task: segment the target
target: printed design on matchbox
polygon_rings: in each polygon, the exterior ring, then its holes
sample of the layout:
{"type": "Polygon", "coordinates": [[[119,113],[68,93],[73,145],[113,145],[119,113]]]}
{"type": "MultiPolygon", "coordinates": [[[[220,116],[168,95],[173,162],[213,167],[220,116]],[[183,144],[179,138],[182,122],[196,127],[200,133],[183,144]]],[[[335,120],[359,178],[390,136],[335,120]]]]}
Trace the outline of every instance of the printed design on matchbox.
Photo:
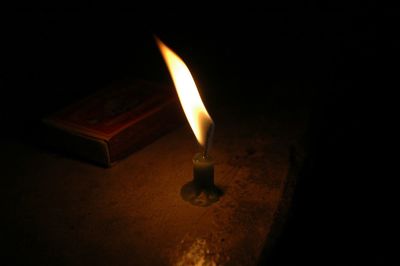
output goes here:
{"type": "Polygon", "coordinates": [[[58,119],[74,127],[95,132],[99,134],[109,135],[120,130],[129,123],[133,123],[142,119],[161,106],[168,103],[173,99],[172,94],[168,89],[152,85],[150,86],[144,82],[133,86],[126,85],[106,89],[95,94],[57,114],[58,119]]]}

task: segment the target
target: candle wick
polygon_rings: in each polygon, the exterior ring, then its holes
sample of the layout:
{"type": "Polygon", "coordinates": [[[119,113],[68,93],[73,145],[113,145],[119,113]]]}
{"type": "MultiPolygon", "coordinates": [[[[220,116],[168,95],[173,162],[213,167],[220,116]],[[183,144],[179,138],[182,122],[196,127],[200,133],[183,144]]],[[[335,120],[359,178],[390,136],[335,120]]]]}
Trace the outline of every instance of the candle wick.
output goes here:
{"type": "Polygon", "coordinates": [[[214,125],[215,124],[211,123],[207,131],[205,145],[204,149],[203,158],[207,158],[208,156],[209,151],[211,147],[211,144],[214,131],[214,125]]]}

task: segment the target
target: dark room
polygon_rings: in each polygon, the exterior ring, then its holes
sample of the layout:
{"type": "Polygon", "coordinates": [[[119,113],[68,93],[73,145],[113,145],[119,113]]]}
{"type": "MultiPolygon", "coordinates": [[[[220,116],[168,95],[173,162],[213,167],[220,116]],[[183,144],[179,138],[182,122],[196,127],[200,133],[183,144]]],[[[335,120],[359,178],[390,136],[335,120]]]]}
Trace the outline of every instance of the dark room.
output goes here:
{"type": "Polygon", "coordinates": [[[385,90],[399,87],[390,84],[389,77],[396,74],[394,57],[400,40],[394,17],[399,12],[391,10],[377,10],[374,3],[368,1],[350,10],[303,6],[275,9],[259,6],[232,6],[219,8],[196,2],[179,8],[166,7],[130,8],[114,10],[89,8],[73,9],[24,9],[2,10],[1,22],[0,75],[1,101],[0,175],[2,203],[1,265],[333,265],[399,265],[397,229],[397,204],[393,156],[396,150],[389,126],[399,119],[389,119],[395,105],[385,90]],[[383,21],[392,26],[381,31],[377,23],[383,21]]]}

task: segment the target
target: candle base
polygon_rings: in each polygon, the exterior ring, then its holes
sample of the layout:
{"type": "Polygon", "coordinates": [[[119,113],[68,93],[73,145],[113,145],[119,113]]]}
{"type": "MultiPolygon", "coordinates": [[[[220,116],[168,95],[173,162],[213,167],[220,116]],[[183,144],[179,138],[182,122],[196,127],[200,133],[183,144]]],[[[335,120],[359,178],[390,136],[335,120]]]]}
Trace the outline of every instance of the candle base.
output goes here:
{"type": "Polygon", "coordinates": [[[221,196],[223,195],[223,191],[219,188],[214,185],[208,186],[199,186],[196,182],[192,181],[183,186],[181,189],[181,197],[186,201],[187,201],[193,205],[198,206],[205,207],[210,205],[218,201],[221,196]]]}

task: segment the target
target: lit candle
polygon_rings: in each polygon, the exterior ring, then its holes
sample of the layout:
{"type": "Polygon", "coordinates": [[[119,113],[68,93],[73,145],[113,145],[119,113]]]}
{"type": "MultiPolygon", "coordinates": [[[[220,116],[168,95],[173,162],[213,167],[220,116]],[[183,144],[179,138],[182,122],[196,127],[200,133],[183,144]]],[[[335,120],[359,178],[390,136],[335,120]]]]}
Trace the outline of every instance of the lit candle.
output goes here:
{"type": "Polygon", "coordinates": [[[217,200],[221,192],[214,184],[214,162],[209,153],[211,146],[212,138],[214,130],[214,123],[207,111],[203,103],[193,78],[187,66],[179,56],[156,37],[156,41],[170,73],[183,109],[186,117],[198,142],[203,149],[203,152],[195,155],[193,159],[193,173],[194,177],[193,181],[185,185],[181,190],[181,194],[184,199],[196,205],[206,206],[217,200]]]}

